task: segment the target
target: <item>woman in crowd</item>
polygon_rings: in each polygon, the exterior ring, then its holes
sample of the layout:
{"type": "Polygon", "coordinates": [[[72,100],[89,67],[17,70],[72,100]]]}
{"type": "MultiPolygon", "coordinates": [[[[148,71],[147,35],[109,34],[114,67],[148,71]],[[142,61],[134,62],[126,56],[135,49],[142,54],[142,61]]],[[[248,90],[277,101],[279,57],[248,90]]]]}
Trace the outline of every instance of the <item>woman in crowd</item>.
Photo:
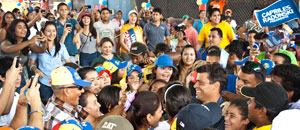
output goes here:
{"type": "Polygon", "coordinates": [[[181,29],[177,31],[176,36],[178,40],[178,41],[176,45],[175,51],[179,53],[180,52],[182,51],[183,47],[189,44],[187,40],[186,39],[185,33],[183,29],[181,29]]]}
{"type": "Polygon", "coordinates": [[[112,19],[112,21],[117,23],[118,24],[120,28],[124,25],[124,20],[122,18],[122,11],[120,10],[118,10],[115,18],[112,19]]]}
{"type": "Polygon", "coordinates": [[[138,13],[135,11],[133,10],[129,12],[128,19],[129,19],[127,23],[121,28],[120,33],[120,44],[122,49],[121,52],[121,56],[124,60],[128,61],[131,59],[129,54],[131,46],[134,42],[137,42],[144,43],[143,40],[143,30],[138,24],[138,16],[137,18],[138,13]]]}
{"type": "Polygon", "coordinates": [[[152,71],[152,80],[159,79],[165,80],[166,82],[173,81],[176,79],[177,70],[175,66],[173,65],[173,61],[171,57],[167,55],[160,55],[155,61],[155,66],[152,71]]]}
{"type": "Polygon", "coordinates": [[[167,86],[168,83],[164,80],[160,79],[157,79],[153,80],[150,84],[149,91],[151,91],[155,93],[157,93],[158,90],[163,87],[167,86]]]}
{"type": "Polygon", "coordinates": [[[167,87],[164,94],[163,99],[163,109],[164,107],[168,115],[168,120],[159,123],[159,124],[158,128],[155,129],[158,129],[162,128],[169,129],[172,122],[172,120],[179,111],[184,107],[192,102],[192,97],[188,89],[182,85],[178,83],[174,82],[176,83],[170,83],[167,87]]]}
{"type": "Polygon", "coordinates": [[[99,78],[99,83],[100,81],[99,85],[100,89],[103,89],[105,86],[110,85],[111,85],[112,76],[108,70],[101,66],[97,67],[96,66],[96,70],[98,74],[99,78]]]}
{"type": "Polygon", "coordinates": [[[139,80],[141,79],[140,73],[141,75],[141,67],[140,67],[137,65],[134,64],[130,65],[127,69],[127,84],[128,86],[126,90],[128,91],[127,94],[134,93],[136,93],[138,90],[143,80],[139,80]]]}
{"type": "Polygon", "coordinates": [[[113,59],[120,61],[123,61],[119,56],[112,52],[113,46],[114,46],[113,42],[110,38],[106,37],[104,37],[100,42],[100,44],[98,46],[100,49],[102,53],[101,53],[99,57],[98,57],[92,62],[92,66],[100,65],[104,63],[105,61],[113,59]]]}
{"type": "Polygon", "coordinates": [[[15,18],[14,14],[11,12],[9,11],[5,13],[2,17],[2,24],[0,34],[0,42],[5,39],[6,35],[6,31],[8,27],[12,22],[15,18]]]}
{"type": "Polygon", "coordinates": [[[248,105],[246,100],[242,99],[237,99],[233,101],[232,101],[225,114],[225,130],[252,130],[250,121],[248,117],[248,105]]]}
{"type": "Polygon", "coordinates": [[[191,74],[191,71],[192,67],[195,62],[197,58],[196,55],[197,57],[196,53],[197,55],[195,48],[191,45],[187,45],[185,46],[184,46],[181,52],[181,59],[179,63],[178,69],[179,75],[179,81],[181,81],[184,86],[188,87],[188,85],[189,81],[187,81],[187,77],[190,72],[191,74]]]}
{"type": "Polygon", "coordinates": [[[148,91],[141,91],[136,94],[135,99],[132,103],[128,111],[127,112],[127,118],[131,123],[134,127],[135,130],[146,130],[157,127],[158,125],[158,123],[163,113],[161,104],[158,97],[155,93],[148,91]]]}
{"type": "Polygon", "coordinates": [[[39,82],[41,85],[40,90],[41,96],[43,103],[47,103],[45,102],[52,96],[53,92],[49,83],[51,81],[50,77],[50,73],[57,67],[63,65],[63,63],[62,58],[66,62],[71,62],[69,55],[66,48],[64,44],[59,43],[57,35],[57,30],[56,25],[55,23],[51,21],[47,21],[42,29],[43,34],[46,38],[45,43],[42,43],[47,45],[47,50],[43,53],[39,53],[41,54],[35,53],[36,52],[31,53],[29,64],[31,70],[38,74],[39,74],[39,82]],[[38,61],[38,66],[36,66],[36,61],[38,61]]]}
{"type": "Polygon", "coordinates": [[[100,84],[102,83],[100,82],[98,74],[95,68],[91,67],[83,67],[78,69],[78,72],[81,78],[82,79],[86,81],[88,81],[92,82],[92,85],[88,87],[85,87],[84,89],[89,91],[94,94],[98,94],[101,90],[100,84]]]}
{"type": "Polygon", "coordinates": [[[94,94],[88,91],[86,91],[82,94],[81,95],[79,101],[79,105],[81,105],[85,111],[89,113],[89,115],[90,115],[95,119],[99,118],[102,114],[103,115],[100,111],[100,109],[101,105],[98,103],[97,98],[94,94]]]}
{"type": "Polygon", "coordinates": [[[98,95],[98,101],[100,104],[101,105],[100,110],[103,114],[109,113],[115,106],[120,105],[120,101],[123,100],[121,99],[127,96],[123,94],[123,92],[120,87],[116,86],[114,86],[108,85],[103,88],[98,95]]]}
{"type": "Polygon", "coordinates": [[[90,66],[94,60],[95,59],[97,58],[97,54],[96,45],[100,43],[100,39],[98,34],[97,34],[96,30],[93,25],[93,23],[91,19],[91,14],[88,12],[84,12],[81,17],[80,25],[83,29],[83,31],[80,35],[81,45],[79,50],[80,52],[80,65],[83,66],[90,66]]]}

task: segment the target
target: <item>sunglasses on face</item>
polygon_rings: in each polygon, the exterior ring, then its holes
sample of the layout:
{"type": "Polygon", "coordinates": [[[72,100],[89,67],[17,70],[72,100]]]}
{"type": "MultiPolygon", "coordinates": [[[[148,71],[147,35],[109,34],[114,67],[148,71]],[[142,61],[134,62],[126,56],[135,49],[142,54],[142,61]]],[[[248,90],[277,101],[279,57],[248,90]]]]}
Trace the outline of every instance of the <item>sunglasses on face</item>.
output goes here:
{"type": "Polygon", "coordinates": [[[79,88],[77,89],[81,90],[84,88],[81,86],[70,86],[68,87],[60,87],[59,89],[72,88],[79,88]]]}

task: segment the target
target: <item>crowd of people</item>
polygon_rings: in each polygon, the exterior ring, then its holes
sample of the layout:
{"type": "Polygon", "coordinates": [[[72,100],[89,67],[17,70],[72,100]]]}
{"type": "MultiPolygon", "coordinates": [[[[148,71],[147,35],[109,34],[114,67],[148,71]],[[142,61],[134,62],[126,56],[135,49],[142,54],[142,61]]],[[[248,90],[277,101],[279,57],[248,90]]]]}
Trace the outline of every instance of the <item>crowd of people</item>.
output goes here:
{"type": "Polygon", "coordinates": [[[298,121],[300,114],[300,40],[296,32],[300,32],[299,19],[280,25],[274,28],[261,27],[254,13],[258,8],[252,10],[253,17],[238,26],[230,9],[222,10],[229,1],[225,0],[214,0],[207,9],[199,11],[199,19],[195,19],[187,15],[182,16],[182,23],[177,24],[173,17],[165,18],[161,8],[153,7],[143,8],[139,11],[131,10],[128,14],[128,20],[124,22],[121,11],[117,11],[116,17],[112,18],[109,8],[92,8],[89,13],[89,7],[85,5],[79,11],[72,9],[65,3],[58,4],[57,9],[52,13],[37,6],[30,6],[24,10],[16,9],[4,12],[0,3],[0,17],[1,23],[0,42],[0,130],[17,129],[21,130],[34,129],[57,130],[62,129],[105,130],[267,130],[300,129],[298,121]],[[276,44],[271,39],[278,36],[280,43],[276,44]],[[288,32],[290,27],[295,34],[288,32]]]}

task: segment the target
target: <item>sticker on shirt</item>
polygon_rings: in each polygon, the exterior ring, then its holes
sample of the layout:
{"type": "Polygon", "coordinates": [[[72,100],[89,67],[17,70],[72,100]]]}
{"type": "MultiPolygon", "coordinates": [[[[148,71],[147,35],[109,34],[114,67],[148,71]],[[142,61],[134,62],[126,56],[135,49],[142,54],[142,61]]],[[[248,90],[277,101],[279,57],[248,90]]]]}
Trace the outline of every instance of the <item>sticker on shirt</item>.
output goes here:
{"type": "Polygon", "coordinates": [[[105,29],[100,32],[100,36],[101,38],[106,37],[107,37],[111,38],[113,35],[113,34],[112,30],[108,29],[105,29]]]}

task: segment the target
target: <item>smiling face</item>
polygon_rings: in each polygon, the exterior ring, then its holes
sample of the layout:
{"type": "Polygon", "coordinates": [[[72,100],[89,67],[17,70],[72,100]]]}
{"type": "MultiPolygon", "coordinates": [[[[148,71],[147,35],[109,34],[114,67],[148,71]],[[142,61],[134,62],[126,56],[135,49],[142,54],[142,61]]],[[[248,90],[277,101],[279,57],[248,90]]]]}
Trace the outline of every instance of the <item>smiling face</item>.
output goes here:
{"type": "Polygon", "coordinates": [[[159,106],[155,112],[154,115],[151,115],[150,113],[151,118],[152,119],[148,120],[149,125],[152,127],[157,127],[158,126],[158,122],[159,122],[162,116],[162,112],[163,113],[161,104],[159,102],[159,106]]]}
{"type": "Polygon", "coordinates": [[[210,73],[205,72],[203,73],[199,73],[198,72],[197,81],[195,85],[194,86],[195,90],[196,88],[196,98],[204,103],[205,102],[212,96],[210,96],[213,92],[213,90],[214,84],[210,84],[209,82],[210,82],[208,78],[209,74],[210,73]],[[198,78],[198,77],[202,77],[200,78],[198,78]]]}
{"type": "Polygon", "coordinates": [[[10,25],[10,22],[11,24],[14,19],[13,15],[9,13],[7,14],[6,14],[4,18],[7,25],[10,25]]]}
{"type": "Polygon", "coordinates": [[[100,85],[99,83],[99,85],[101,89],[108,85],[111,85],[111,79],[108,73],[104,72],[99,78],[100,85]]]}
{"type": "Polygon", "coordinates": [[[15,29],[15,33],[17,37],[21,38],[25,38],[28,30],[27,30],[26,26],[23,22],[20,22],[16,25],[15,29]]]}
{"type": "Polygon", "coordinates": [[[90,25],[91,19],[89,16],[84,16],[82,19],[83,24],[86,26],[90,25]]]}
{"type": "Polygon", "coordinates": [[[88,94],[86,98],[87,105],[84,107],[84,110],[90,114],[88,115],[90,115],[95,118],[97,118],[101,116],[100,107],[101,105],[97,102],[97,98],[96,97],[94,94],[88,94]]]}
{"type": "Polygon", "coordinates": [[[248,118],[244,118],[241,114],[241,113],[240,109],[236,106],[235,105],[231,105],[227,110],[224,117],[225,121],[225,130],[245,130],[246,126],[249,122],[248,118]]]}
{"type": "Polygon", "coordinates": [[[156,79],[161,79],[167,81],[165,82],[169,82],[169,81],[173,73],[173,68],[169,66],[165,67],[157,67],[156,72],[156,79]]]}
{"type": "Polygon", "coordinates": [[[130,14],[128,20],[129,18],[129,23],[131,24],[135,24],[137,21],[137,14],[133,13],[130,14]]]}
{"type": "Polygon", "coordinates": [[[87,73],[86,74],[86,78],[84,80],[92,82],[92,85],[88,87],[86,87],[86,89],[95,94],[98,94],[101,90],[100,85],[100,81],[98,75],[96,71],[91,71],[87,73]]]}
{"type": "Polygon", "coordinates": [[[212,14],[211,18],[210,16],[210,21],[214,24],[219,24],[221,19],[221,15],[219,11],[214,11],[212,14]]]}
{"type": "Polygon", "coordinates": [[[47,25],[45,28],[44,33],[47,38],[48,41],[52,41],[55,40],[55,39],[57,35],[57,31],[55,26],[50,24],[51,25],[47,25]]]}
{"type": "Polygon", "coordinates": [[[104,42],[100,48],[102,53],[104,54],[102,55],[108,55],[112,54],[112,49],[113,47],[111,42],[107,41],[105,42],[104,42]]]}
{"type": "Polygon", "coordinates": [[[188,48],[184,49],[184,50],[182,54],[182,59],[184,64],[187,65],[193,65],[196,59],[196,55],[194,49],[192,48],[188,48]]]}

